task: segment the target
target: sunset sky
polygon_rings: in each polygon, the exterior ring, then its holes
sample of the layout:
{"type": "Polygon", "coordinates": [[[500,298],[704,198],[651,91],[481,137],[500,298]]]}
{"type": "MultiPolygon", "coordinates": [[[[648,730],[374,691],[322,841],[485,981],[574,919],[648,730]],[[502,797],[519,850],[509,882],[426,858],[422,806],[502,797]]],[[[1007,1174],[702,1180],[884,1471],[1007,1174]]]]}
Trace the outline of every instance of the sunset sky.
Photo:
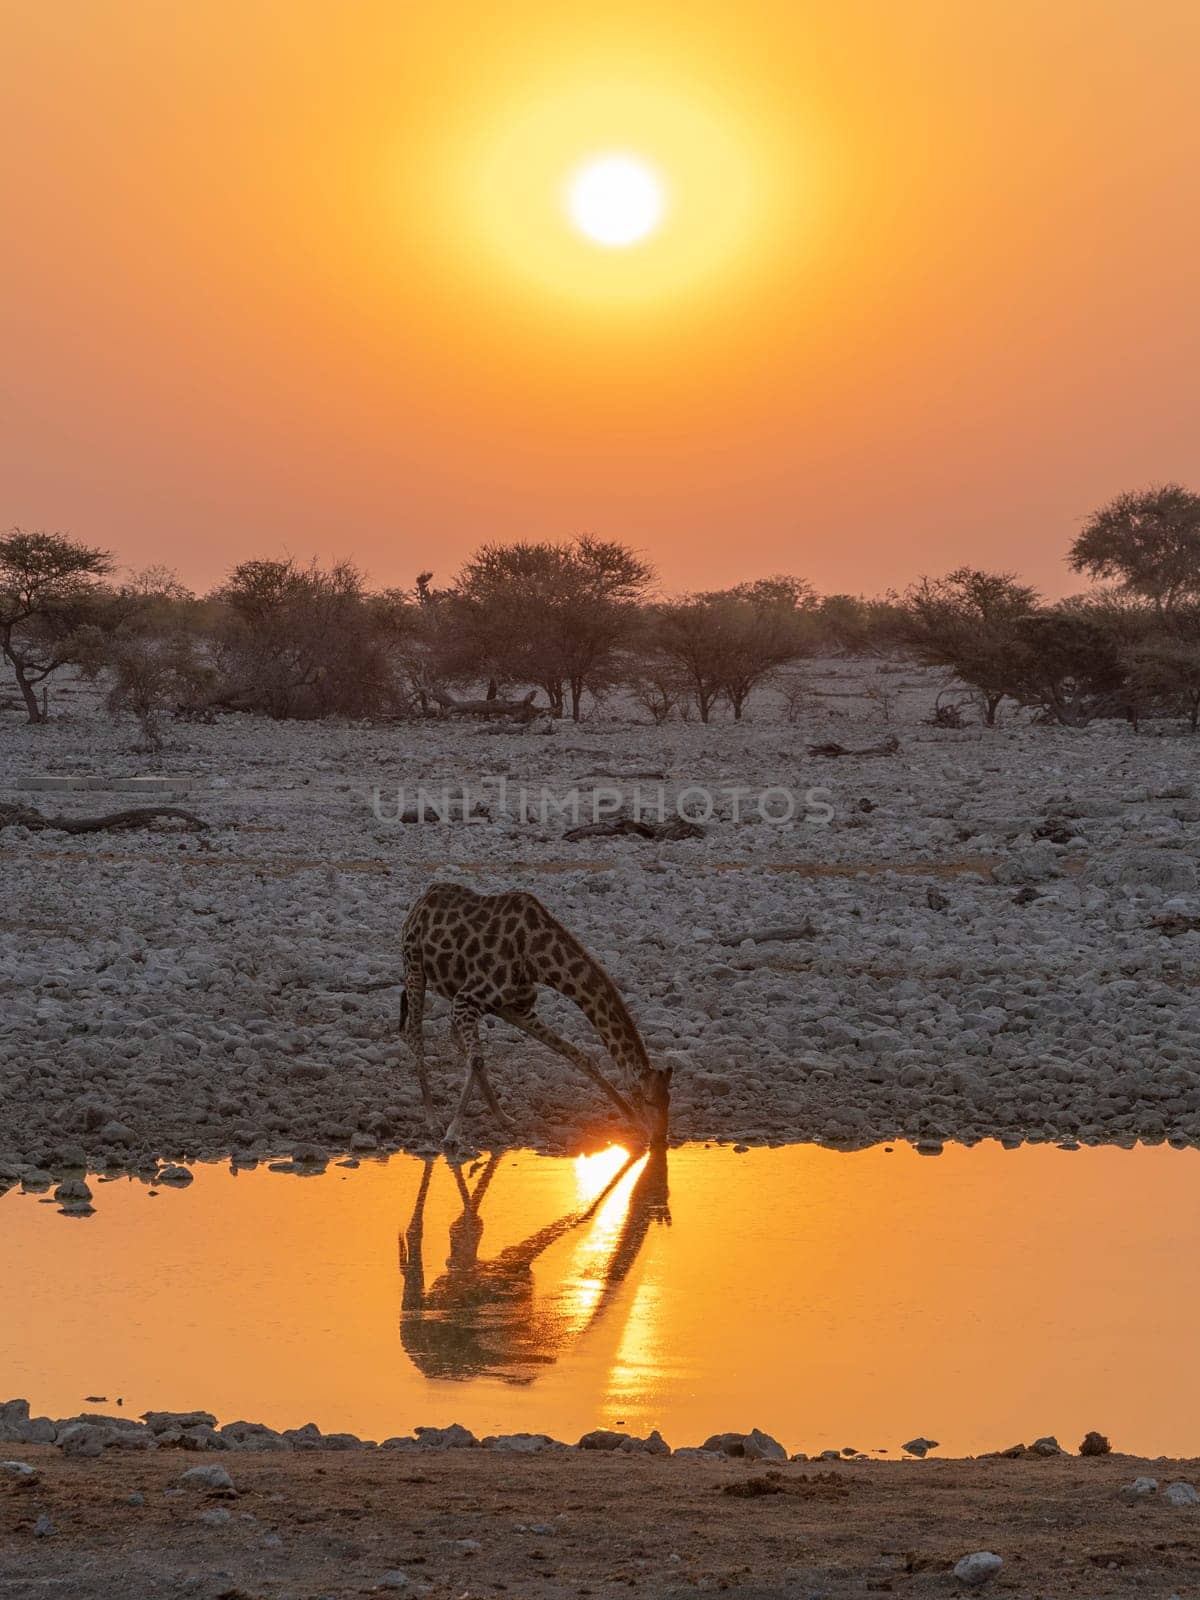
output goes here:
{"type": "Polygon", "coordinates": [[[163,561],[202,588],[247,554],[354,555],[378,583],[405,583],[429,565],[443,578],[481,540],[598,533],[645,549],[671,589],[789,570],[825,588],[874,591],[964,562],[1016,568],[1053,594],[1074,588],[1061,557],[1082,516],[1114,492],[1170,477],[1199,486],[1200,8],[1193,0],[659,0],[504,0],[183,0],[0,0],[3,408],[0,524],[67,529],[136,566],[163,561]],[[597,244],[572,221],[567,186],[589,159],[616,154],[642,163],[660,187],[662,216],[633,244],[597,244]]]}

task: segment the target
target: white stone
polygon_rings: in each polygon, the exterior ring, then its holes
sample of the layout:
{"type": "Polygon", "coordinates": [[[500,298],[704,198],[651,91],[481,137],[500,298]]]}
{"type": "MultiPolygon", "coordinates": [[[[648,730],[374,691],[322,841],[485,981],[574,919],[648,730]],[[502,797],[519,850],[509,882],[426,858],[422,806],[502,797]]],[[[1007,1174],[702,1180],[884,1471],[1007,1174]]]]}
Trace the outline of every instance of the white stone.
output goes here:
{"type": "Polygon", "coordinates": [[[214,1464],[206,1464],[188,1469],[181,1474],[180,1482],[190,1487],[209,1490],[232,1491],[234,1486],[231,1476],[224,1467],[214,1464]]]}
{"type": "Polygon", "coordinates": [[[964,1556],[954,1566],[954,1576],[961,1582],[971,1587],[980,1587],[995,1577],[1003,1567],[1003,1561],[1001,1557],[990,1551],[979,1551],[964,1556]]]}

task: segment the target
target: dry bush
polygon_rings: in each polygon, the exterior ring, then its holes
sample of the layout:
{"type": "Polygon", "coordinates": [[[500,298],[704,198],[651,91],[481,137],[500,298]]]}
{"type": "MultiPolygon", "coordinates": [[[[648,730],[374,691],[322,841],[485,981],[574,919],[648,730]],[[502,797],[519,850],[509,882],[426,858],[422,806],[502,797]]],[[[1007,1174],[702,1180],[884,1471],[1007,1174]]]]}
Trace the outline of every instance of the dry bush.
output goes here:
{"type": "Polygon", "coordinates": [[[382,597],[368,595],[359,569],[346,560],[322,569],[315,561],[303,567],[290,559],[248,561],[236,567],[215,597],[220,607],[216,631],[216,661],[222,683],[217,695],[222,708],[259,711],[275,718],[366,717],[389,713],[405,702],[395,663],[395,609],[382,597]]]}
{"type": "Polygon", "coordinates": [[[137,635],[118,640],[108,651],[107,664],[112,674],[112,683],[105,701],[108,714],[115,719],[128,715],[137,721],[147,748],[157,756],[164,746],[163,720],[166,716],[203,705],[213,685],[215,675],[211,666],[205,664],[195,643],[184,636],[160,637],[137,635]]]}

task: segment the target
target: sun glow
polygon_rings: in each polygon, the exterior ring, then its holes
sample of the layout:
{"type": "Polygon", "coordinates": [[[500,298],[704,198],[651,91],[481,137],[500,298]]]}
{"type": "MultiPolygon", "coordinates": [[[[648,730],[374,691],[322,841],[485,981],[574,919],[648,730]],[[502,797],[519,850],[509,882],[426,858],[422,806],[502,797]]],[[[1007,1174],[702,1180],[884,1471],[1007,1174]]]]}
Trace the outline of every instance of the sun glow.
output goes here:
{"type": "Polygon", "coordinates": [[[509,85],[505,96],[478,105],[454,146],[440,191],[447,196],[447,238],[460,240],[460,261],[475,273],[483,262],[500,270],[488,280],[493,291],[507,288],[523,299],[532,289],[540,317],[546,313],[546,294],[601,310],[653,306],[658,316],[716,279],[759,269],[765,259],[764,242],[777,236],[792,203],[781,181],[782,163],[747,108],[732,97],[719,102],[705,89],[679,78],[597,68],[591,76],[509,85]]]}
{"type": "Polygon", "coordinates": [[[639,243],[657,228],[664,216],[665,198],[662,180],[644,161],[634,156],[614,154],[596,157],[588,161],[571,175],[566,188],[566,207],[573,222],[591,241],[608,248],[624,248],[639,243]]]}

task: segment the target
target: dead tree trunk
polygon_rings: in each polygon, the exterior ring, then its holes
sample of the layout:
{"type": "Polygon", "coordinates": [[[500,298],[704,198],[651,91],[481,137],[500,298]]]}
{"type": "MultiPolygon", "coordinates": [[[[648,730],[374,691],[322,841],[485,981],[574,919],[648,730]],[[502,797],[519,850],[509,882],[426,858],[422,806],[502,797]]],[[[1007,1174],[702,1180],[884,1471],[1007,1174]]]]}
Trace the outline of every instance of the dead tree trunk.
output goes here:
{"type": "Polygon", "coordinates": [[[11,826],[22,826],[36,831],[53,830],[76,834],[144,827],[159,819],[174,819],[185,823],[192,830],[204,830],[210,825],[187,810],[171,806],[139,807],[94,818],[49,817],[31,807],[0,804],[0,829],[11,826]]]}

